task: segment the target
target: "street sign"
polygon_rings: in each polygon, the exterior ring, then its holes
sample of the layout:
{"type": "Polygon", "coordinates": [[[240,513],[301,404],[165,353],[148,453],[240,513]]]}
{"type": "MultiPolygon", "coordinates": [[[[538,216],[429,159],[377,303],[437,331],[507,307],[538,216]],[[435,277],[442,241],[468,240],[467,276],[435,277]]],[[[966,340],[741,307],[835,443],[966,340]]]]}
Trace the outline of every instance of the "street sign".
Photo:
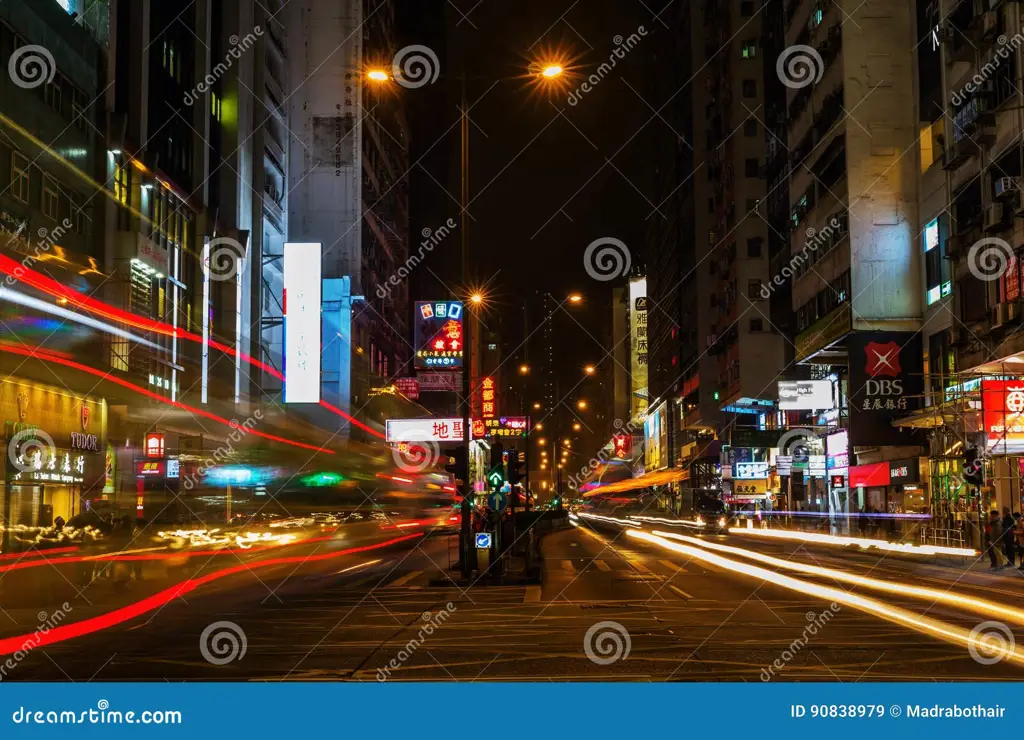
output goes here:
{"type": "Polygon", "coordinates": [[[487,476],[488,483],[495,489],[500,488],[505,481],[505,478],[503,472],[500,468],[495,468],[490,471],[487,476]]]}
{"type": "Polygon", "coordinates": [[[488,505],[493,511],[501,512],[507,506],[508,500],[508,494],[497,491],[488,496],[488,505]]]}
{"type": "Polygon", "coordinates": [[[477,533],[475,536],[475,545],[477,549],[490,549],[492,542],[492,535],[489,533],[477,533]]]}

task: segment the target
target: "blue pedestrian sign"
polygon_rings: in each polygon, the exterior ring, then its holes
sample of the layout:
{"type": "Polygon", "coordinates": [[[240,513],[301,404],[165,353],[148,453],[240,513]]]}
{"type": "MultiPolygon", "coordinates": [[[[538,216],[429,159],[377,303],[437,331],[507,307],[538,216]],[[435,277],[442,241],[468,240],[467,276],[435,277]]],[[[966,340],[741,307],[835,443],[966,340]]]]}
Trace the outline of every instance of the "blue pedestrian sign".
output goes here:
{"type": "Polygon", "coordinates": [[[477,549],[490,549],[492,542],[492,535],[489,533],[477,533],[475,536],[475,545],[477,549]]]}
{"type": "Polygon", "coordinates": [[[508,505],[508,495],[499,491],[495,491],[488,496],[488,506],[495,511],[500,512],[508,505]]]}

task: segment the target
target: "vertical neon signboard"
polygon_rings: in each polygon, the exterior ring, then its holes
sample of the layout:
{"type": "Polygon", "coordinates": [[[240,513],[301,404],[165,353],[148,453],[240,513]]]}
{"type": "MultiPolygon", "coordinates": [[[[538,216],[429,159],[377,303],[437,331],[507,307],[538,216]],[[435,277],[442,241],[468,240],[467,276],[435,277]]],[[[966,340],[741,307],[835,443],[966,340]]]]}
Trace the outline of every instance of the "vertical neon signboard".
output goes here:
{"type": "Polygon", "coordinates": [[[322,300],[321,265],[322,243],[286,243],[284,247],[283,270],[283,286],[285,349],[285,372],[284,403],[319,403],[321,396],[321,306],[322,300]]]}

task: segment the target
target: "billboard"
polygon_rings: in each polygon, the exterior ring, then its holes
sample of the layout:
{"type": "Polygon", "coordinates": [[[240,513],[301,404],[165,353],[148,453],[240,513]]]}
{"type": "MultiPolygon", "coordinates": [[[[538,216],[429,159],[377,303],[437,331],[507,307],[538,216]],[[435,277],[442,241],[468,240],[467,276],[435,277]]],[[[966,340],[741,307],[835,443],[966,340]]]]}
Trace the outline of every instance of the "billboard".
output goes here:
{"type": "Polygon", "coordinates": [[[498,417],[479,420],[474,420],[474,437],[508,437],[517,438],[527,436],[529,427],[528,417],[498,417]]]}
{"type": "Polygon", "coordinates": [[[284,403],[316,403],[320,402],[321,378],[321,265],[322,243],[290,243],[284,244],[283,264],[284,343],[285,347],[284,367],[285,371],[284,403]]]}
{"type": "Polygon", "coordinates": [[[390,419],[386,421],[386,442],[461,442],[465,440],[464,425],[464,420],[460,418],[422,418],[418,419],[390,419]]]}
{"type": "Polygon", "coordinates": [[[982,403],[984,430],[986,437],[986,446],[991,454],[996,455],[1017,454],[1024,451],[1024,381],[1016,380],[983,380],[982,385],[982,403]]]}
{"type": "Polygon", "coordinates": [[[778,381],[778,390],[779,406],[780,410],[830,410],[835,407],[832,390],[832,382],[828,380],[800,380],[796,381],[778,381]]]}
{"type": "Polygon", "coordinates": [[[463,377],[461,372],[419,372],[417,378],[420,392],[454,392],[461,389],[463,377]]]}
{"type": "Polygon", "coordinates": [[[892,425],[893,421],[921,407],[924,391],[922,341],[920,333],[892,331],[865,331],[852,333],[848,340],[850,375],[849,407],[850,411],[849,443],[850,447],[909,444],[911,432],[899,430],[892,425]]]}
{"type": "Polygon", "coordinates": [[[648,309],[647,286],[646,278],[634,278],[629,281],[630,362],[632,419],[641,418],[647,413],[648,399],[648,309]]]}
{"type": "Polygon", "coordinates": [[[415,303],[414,326],[414,340],[416,351],[414,362],[415,369],[432,371],[453,370],[461,370],[463,363],[463,304],[458,301],[421,301],[415,303]]]}

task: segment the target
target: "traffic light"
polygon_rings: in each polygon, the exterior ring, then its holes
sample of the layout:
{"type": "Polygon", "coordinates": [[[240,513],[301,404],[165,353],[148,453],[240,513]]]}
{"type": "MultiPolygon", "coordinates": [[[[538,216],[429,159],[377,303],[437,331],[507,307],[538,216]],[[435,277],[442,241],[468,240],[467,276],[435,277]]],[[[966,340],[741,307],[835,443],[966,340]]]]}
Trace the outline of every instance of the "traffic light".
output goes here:
{"type": "Polygon", "coordinates": [[[522,480],[523,476],[519,455],[514,452],[509,457],[507,468],[507,479],[510,484],[516,485],[522,480]]]}
{"type": "Polygon", "coordinates": [[[452,474],[457,482],[465,483],[462,479],[464,475],[467,453],[467,447],[464,445],[452,449],[448,454],[445,470],[452,474]]]}
{"type": "Polygon", "coordinates": [[[503,468],[504,464],[504,451],[503,446],[499,441],[492,444],[490,451],[490,469],[503,468]]]}

